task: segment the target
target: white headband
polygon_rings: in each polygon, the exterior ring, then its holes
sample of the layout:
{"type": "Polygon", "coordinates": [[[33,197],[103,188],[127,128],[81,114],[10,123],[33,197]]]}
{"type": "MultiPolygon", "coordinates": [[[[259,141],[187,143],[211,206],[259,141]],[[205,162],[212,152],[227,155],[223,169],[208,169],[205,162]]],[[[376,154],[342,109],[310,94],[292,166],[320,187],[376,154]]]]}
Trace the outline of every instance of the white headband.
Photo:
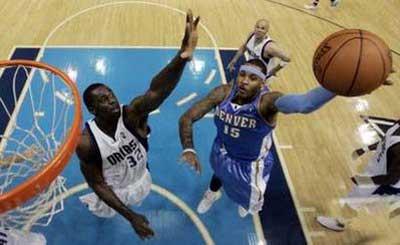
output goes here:
{"type": "Polygon", "coordinates": [[[250,65],[243,65],[241,66],[240,67],[239,72],[244,71],[255,75],[262,79],[264,81],[266,77],[266,75],[262,73],[259,69],[254,66],[250,65]]]}

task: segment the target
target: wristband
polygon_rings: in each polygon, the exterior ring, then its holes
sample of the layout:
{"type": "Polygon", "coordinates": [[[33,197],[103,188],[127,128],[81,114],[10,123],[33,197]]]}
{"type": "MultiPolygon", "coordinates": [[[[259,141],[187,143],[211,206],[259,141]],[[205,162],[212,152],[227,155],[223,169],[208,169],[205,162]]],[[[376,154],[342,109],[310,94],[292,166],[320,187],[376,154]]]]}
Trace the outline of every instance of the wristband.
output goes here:
{"type": "Polygon", "coordinates": [[[187,152],[190,152],[197,155],[197,152],[192,148],[187,148],[183,150],[182,153],[183,154],[187,152]]]}

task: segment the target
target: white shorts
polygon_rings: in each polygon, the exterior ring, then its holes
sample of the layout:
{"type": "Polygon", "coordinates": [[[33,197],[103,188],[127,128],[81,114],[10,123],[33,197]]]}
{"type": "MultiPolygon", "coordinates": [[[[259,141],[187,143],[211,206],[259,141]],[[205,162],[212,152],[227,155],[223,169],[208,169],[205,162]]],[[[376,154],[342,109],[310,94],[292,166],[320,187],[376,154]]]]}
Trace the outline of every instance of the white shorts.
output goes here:
{"type": "Polygon", "coordinates": [[[46,245],[46,241],[45,237],[41,234],[40,233],[26,232],[21,231],[12,229],[6,229],[0,228],[0,238],[1,244],[12,245],[46,245]]]}
{"type": "Polygon", "coordinates": [[[358,210],[362,208],[366,208],[370,211],[379,210],[380,207],[391,205],[395,203],[400,201],[400,195],[384,195],[374,194],[379,186],[372,186],[368,187],[358,186],[354,186],[352,190],[347,197],[339,199],[342,205],[347,205],[354,210],[358,210]]]}
{"type": "MultiPolygon", "coordinates": [[[[145,174],[139,180],[132,184],[122,188],[113,188],[114,192],[122,202],[126,205],[140,205],[143,200],[147,197],[151,190],[152,179],[150,173],[146,170],[145,174]]],[[[91,212],[95,215],[100,217],[107,218],[113,217],[116,213],[116,211],[110,207],[99,198],[94,192],[87,194],[79,197],[80,201],[86,205],[91,212]]]]}

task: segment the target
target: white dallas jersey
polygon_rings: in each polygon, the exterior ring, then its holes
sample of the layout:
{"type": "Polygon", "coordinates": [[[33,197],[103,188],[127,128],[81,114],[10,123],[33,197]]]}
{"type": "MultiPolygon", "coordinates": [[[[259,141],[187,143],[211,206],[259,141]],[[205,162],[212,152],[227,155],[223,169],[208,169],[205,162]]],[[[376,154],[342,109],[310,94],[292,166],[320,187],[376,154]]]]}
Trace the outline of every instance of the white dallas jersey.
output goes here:
{"type": "Polygon", "coordinates": [[[268,43],[272,42],[272,39],[269,37],[264,38],[263,41],[257,44],[255,43],[256,39],[254,33],[253,33],[246,43],[246,49],[248,56],[247,54],[246,60],[254,59],[258,59],[262,61],[263,61],[266,66],[268,65],[270,58],[268,57],[263,57],[263,54],[265,49],[268,44],[268,43]]]}
{"type": "Polygon", "coordinates": [[[134,183],[140,179],[146,173],[147,161],[147,153],[146,149],[135,135],[125,127],[123,120],[123,109],[121,106],[121,115],[118,121],[117,128],[115,134],[114,139],[109,136],[99,129],[94,120],[94,119],[88,121],[87,124],[96,143],[101,156],[102,161],[103,175],[107,183],[113,187],[118,188],[124,187],[134,183]]]}
{"type": "MultiPolygon", "coordinates": [[[[389,128],[381,142],[379,142],[376,151],[369,161],[365,174],[370,176],[383,175],[387,175],[387,152],[391,146],[395,144],[400,143],[400,135],[394,135],[395,131],[400,127],[400,123],[396,123],[390,128],[389,128]]],[[[392,187],[400,188],[400,181],[399,181],[392,187]]]]}
{"type": "Polygon", "coordinates": [[[3,245],[46,245],[46,241],[45,237],[41,234],[40,233],[28,232],[18,231],[20,230],[8,229],[0,228],[0,244],[3,245]]]}

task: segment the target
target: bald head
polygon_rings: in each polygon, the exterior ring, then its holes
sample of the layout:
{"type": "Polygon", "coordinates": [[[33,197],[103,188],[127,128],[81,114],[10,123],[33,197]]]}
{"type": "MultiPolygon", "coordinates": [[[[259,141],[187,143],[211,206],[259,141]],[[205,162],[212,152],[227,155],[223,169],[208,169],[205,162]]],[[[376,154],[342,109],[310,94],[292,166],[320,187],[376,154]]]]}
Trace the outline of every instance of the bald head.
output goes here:
{"type": "Polygon", "coordinates": [[[258,21],[257,19],[256,25],[262,25],[269,28],[269,21],[266,19],[259,19],[258,21]]]}
{"type": "Polygon", "coordinates": [[[256,22],[255,27],[255,33],[258,38],[264,37],[267,33],[269,29],[269,21],[265,19],[260,19],[256,22]]]}

